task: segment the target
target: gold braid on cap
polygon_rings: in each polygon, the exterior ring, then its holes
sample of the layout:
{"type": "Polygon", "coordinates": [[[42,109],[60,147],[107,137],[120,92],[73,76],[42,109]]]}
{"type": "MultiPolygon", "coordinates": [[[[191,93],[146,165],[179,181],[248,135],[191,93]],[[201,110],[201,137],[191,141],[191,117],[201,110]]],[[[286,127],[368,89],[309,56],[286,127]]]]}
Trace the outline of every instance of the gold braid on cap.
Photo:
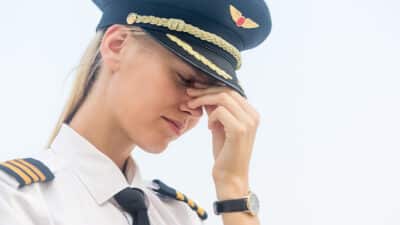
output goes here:
{"type": "Polygon", "coordinates": [[[185,21],[180,19],[170,18],[163,18],[152,16],[145,16],[139,15],[135,13],[130,13],[127,17],[127,23],[130,25],[137,23],[151,24],[152,25],[165,27],[170,30],[188,33],[201,40],[209,42],[221,48],[233,56],[237,60],[236,70],[240,68],[241,64],[241,60],[240,51],[235,47],[231,44],[219,36],[215,34],[205,31],[197,27],[190,24],[185,23],[185,21]]]}
{"type": "Polygon", "coordinates": [[[198,52],[196,51],[187,43],[175,36],[170,34],[166,34],[169,39],[173,41],[191,55],[214,71],[219,75],[226,79],[232,80],[232,76],[231,76],[212,62],[209,60],[204,56],[198,52]]]}

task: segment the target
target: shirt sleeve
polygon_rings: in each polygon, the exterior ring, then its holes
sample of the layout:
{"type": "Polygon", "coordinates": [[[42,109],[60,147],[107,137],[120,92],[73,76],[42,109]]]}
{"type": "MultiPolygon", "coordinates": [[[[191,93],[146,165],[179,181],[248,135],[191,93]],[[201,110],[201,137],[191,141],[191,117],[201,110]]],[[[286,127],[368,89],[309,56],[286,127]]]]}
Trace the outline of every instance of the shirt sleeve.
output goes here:
{"type": "Polygon", "coordinates": [[[0,225],[6,225],[10,224],[15,225],[50,225],[51,223],[39,197],[33,186],[25,187],[21,189],[18,189],[18,183],[14,179],[0,171],[0,225]]]}
{"type": "Polygon", "coordinates": [[[1,217],[0,225],[12,224],[19,225],[23,225],[27,221],[23,221],[22,217],[18,217],[21,213],[13,207],[11,200],[13,197],[13,189],[17,189],[17,184],[15,183],[10,179],[5,174],[0,171],[0,219],[1,217]]]}
{"type": "MultiPolygon", "coordinates": [[[[6,200],[4,197],[5,196],[0,196],[0,211],[1,225],[12,224],[17,225],[21,225],[26,224],[18,217],[19,213],[19,212],[14,209],[6,200]]],[[[2,190],[1,195],[3,195],[4,194],[2,190]]]]}

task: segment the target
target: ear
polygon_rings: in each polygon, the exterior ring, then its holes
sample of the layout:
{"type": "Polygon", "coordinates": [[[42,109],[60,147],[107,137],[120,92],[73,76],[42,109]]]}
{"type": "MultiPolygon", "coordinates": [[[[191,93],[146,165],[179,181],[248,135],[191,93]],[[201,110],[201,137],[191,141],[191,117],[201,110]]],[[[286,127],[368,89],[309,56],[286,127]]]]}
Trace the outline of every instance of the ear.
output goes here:
{"type": "Polygon", "coordinates": [[[122,52],[123,47],[127,40],[129,36],[129,32],[124,26],[118,25],[111,25],[106,31],[104,35],[99,49],[103,60],[103,64],[108,67],[112,71],[117,71],[121,62],[122,52]]]}

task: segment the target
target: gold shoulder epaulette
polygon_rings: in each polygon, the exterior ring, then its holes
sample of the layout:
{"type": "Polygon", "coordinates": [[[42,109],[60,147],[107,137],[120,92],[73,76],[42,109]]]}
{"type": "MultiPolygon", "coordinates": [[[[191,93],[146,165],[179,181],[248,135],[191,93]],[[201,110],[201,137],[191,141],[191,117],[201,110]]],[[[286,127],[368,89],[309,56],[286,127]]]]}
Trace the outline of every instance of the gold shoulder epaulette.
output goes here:
{"type": "Polygon", "coordinates": [[[47,166],[40,161],[32,158],[25,158],[23,159],[15,159],[0,163],[0,169],[11,176],[15,178],[19,184],[19,188],[20,188],[26,185],[32,184],[38,182],[46,182],[50,181],[54,179],[54,175],[47,166]]]}
{"type": "Polygon", "coordinates": [[[162,195],[187,203],[190,208],[195,211],[202,221],[207,219],[207,214],[205,210],[201,207],[197,205],[194,201],[189,198],[184,194],[167,185],[161,181],[155,178],[152,182],[156,184],[158,188],[151,188],[155,191],[162,195]]]}

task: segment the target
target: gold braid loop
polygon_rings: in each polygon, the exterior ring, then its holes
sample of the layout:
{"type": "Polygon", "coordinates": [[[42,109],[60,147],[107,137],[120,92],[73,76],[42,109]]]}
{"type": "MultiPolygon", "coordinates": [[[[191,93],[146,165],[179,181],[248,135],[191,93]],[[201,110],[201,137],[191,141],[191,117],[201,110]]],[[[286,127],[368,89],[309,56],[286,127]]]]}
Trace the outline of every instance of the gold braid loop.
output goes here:
{"type": "Polygon", "coordinates": [[[219,75],[226,79],[232,80],[231,79],[233,78],[229,74],[220,68],[212,62],[198,52],[193,49],[190,45],[177,37],[171,34],[166,34],[169,39],[173,41],[191,55],[214,71],[219,75]]]}
{"type": "Polygon", "coordinates": [[[127,17],[127,23],[131,25],[135,23],[141,23],[164,27],[168,28],[170,30],[188,33],[189,34],[201,40],[206,41],[215,45],[221,48],[233,56],[237,60],[236,70],[240,68],[241,64],[241,60],[240,51],[234,46],[219,36],[215,34],[205,31],[197,27],[190,24],[185,23],[185,21],[180,19],[170,18],[163,18],[152,16],[145,16],[139,15],[135,13],[130,13],[127,17]]]}

